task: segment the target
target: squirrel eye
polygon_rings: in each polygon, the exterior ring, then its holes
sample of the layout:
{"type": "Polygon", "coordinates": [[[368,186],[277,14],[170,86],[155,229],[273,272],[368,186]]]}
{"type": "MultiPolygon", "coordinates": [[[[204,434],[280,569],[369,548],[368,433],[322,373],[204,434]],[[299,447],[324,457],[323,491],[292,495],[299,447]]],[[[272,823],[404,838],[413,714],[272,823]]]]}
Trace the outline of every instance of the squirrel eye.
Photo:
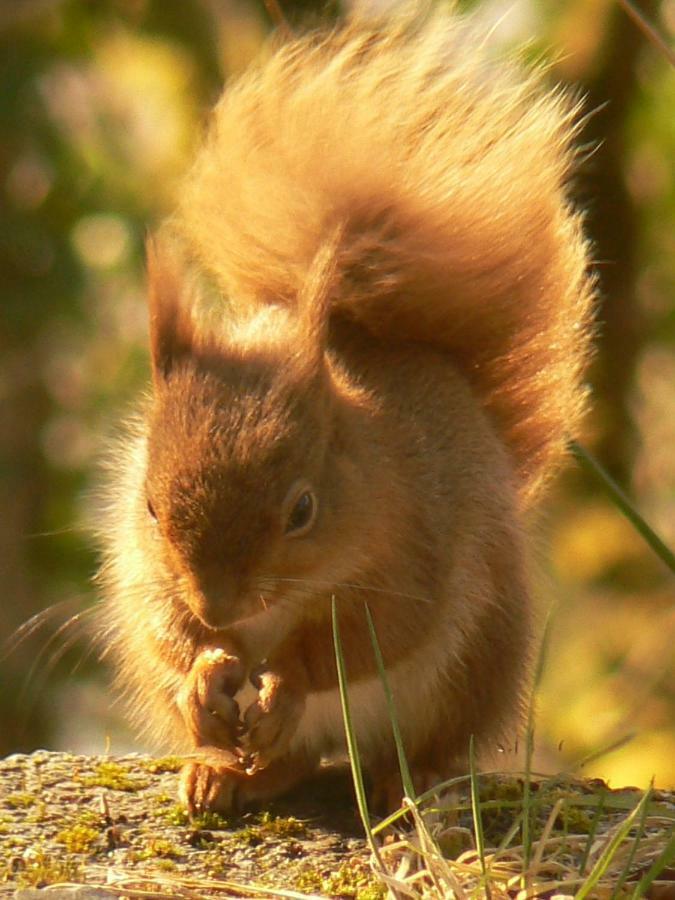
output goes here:
{"type": "Polygon", "coordinates": [[[292,508],[287,520],[285,532],[287,536],[291,536],[295,537],[307,533],[313,524],[316,514],[317,505],[315,496],[311,491],[305,490],[298,498],[292,508]]]}
{"type": "Polygon", "coordinates": [[[158,521],[157,520],[157,515],[154,507],[151,501],[148,498],[147,503],[147,510],[149,515],[154,522],[158,521]]]}

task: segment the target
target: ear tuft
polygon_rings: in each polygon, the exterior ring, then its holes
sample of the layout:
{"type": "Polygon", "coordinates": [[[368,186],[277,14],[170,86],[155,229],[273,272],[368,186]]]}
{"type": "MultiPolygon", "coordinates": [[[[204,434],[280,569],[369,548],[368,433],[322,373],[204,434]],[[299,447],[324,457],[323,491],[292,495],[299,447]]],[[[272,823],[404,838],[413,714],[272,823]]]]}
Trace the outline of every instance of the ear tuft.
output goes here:
{"type": "Polygon", "coordinates": [[[146,243],[148,283],[149,332],[153,382],[157,385],[165,381],[180,360],[193,354],[195,331],[182,263],[178,249],[150,237],[146,243]]]}

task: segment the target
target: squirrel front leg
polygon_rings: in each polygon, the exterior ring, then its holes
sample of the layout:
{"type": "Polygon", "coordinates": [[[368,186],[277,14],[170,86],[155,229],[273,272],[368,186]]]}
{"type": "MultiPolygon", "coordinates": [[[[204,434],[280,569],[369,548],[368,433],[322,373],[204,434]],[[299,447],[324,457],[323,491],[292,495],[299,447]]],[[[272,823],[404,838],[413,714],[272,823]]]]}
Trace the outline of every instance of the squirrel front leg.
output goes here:
{"type": "Polygon", "coordinates": [[[248,706],[243,716],[242,749],[246,758],[247,772],[252,773],[265,769],[270,763],[286,754],[296,733],[305,709],[309,685],[308,673],[300,660],[297,647],[285,645],[275,656],[254,669],[250,676],[251,682],[258,692],[256,699],[248,706]]]}
{"type": "Polygon", "coordinates": [[[236,753],[239,746],[240,724],[239,707],[234,697],[243,684],[245,677],[245,667],[239,657],[219,647],[210,647],[203,650],[197,655],[176,699],[176,703],[194,747],[213,746],[236,753]]]}
{"type": "Polygon", "coordinates": [[[197,655],[176,698],[176,703],[192,743],[197,748],[216,748],[226,754],[217,753],[224,765],[217,765],[204,762],[188,762],[183,766],[180,779],[179,798],[193,816],[207,809],[229,812],[234,808],[235,787],[238,777],[245,774],[240,762],[239,740],[241,728],[239,707],[234,697],[244,683],[246,668],[239,657],[219,647],[206,647],[197,655]],[[231,759],[226,758],[229,751],[231,759]]]}
{"type": "Polygon", "coordinates": [[[192,816],[206,809],[231,813],[268,800],[286,791],[315,768],[315,761],[304,752],[290,751],[290,745],[304,711],[308,685],[307,674],[291,647],[285,647],[276,657],[256,667],[248,678],[259,693],[240,719],[239,708],[234,696],[244,685],[246,668],[239,658],[221,649],[208,648],[198,655],[179,694],[178,705],[195,744],[208,750],[209,746],[232,752],[232,760],[219,762],[220,753],[208,762],[191,762],[186,764],[181,773],[179,797],[192,816]]]}

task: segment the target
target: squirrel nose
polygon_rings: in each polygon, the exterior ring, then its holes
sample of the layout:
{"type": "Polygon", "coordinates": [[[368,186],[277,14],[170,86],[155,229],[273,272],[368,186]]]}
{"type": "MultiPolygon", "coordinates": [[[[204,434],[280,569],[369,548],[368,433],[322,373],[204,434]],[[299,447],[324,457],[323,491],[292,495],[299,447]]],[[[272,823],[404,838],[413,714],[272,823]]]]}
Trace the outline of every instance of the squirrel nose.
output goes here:
{"type": "Polygon", "coordinates": [[[238,599],[240,592],[237,582],[232,576],[222,570],[205,573],[191,574],[187,602],[192,613],[206,626],[212,628],[221,628],[231,623],[237,616],[238,599]]]}

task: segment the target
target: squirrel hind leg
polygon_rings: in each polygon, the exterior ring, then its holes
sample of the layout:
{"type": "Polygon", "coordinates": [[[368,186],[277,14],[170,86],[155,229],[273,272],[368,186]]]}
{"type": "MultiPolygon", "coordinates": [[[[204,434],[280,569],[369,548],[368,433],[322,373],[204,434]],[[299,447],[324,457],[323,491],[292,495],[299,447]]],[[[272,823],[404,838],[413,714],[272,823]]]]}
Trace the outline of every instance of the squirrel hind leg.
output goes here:
{"type": "MultiPolygon", "coordinates": [[[[468,775],[469,769],[468,756],[444,758],[432,753],[411,763],[410,771],[415,799],[427,793],[445,797],[453,793],[452,788],[441,787],[446,781],[468,775]]],[[[369,799],[372,812],[380,816],[386,816],[401,808],[405,793],[398,765],[380,767],[377,772],[370,773],[370,786],[369,799]]]]}

